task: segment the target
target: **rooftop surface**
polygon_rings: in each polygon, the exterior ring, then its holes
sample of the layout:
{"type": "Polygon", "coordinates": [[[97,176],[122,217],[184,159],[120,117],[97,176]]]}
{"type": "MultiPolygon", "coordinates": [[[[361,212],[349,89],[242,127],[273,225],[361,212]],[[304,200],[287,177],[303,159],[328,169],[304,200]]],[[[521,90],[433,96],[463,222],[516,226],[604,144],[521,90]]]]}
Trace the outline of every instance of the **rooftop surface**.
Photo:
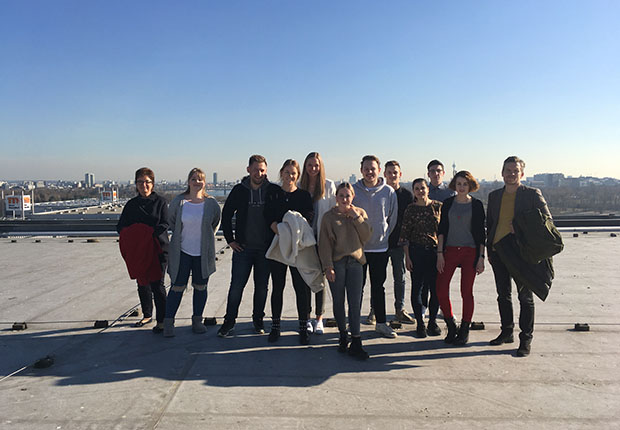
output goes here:
{"type": "MultiPolygon", "coordinates": [[[[469,345],[462,347],[446,346],[441,337],[413,338],[413,326],[403,325],[396,340],[381,339],[370,325],[362,325],[362,339],[371,359],[361,363],[337,352],[338,329],[328,328],[323,336],[312,335],[310,347],[297,344],[295,302],[292,287],[287,283],[284,305],[283,338],[275,345],[267,343],[267,336],[254,334],[250,320],[252,284],[247,284],[234,339],[218,339],[215,326],[202,336],[190,330],[191,294],[185,296],[177,316],[176,338],[164,338],[151,332],[151,326],[137,328],[132,325],[140,318],[126,316],[139,305],[135,285],[129,278],[114,238],[101,238],[93,244],[80,237],[69,243],[67,238],[0,239],[3,283],[0,289],[0,429],[148,429],[211,428],[346,429],[439,428],[446,425],[456,428],[620,428],[620,271],[620,240],[604,232],[575,236],[565,233],[565,251],[555,258],[556,279],[545,304],[536,299],[536,323],[531,356],[517,359],[514,354],[518,343],[493,347],[487,344],[500,331],[493,276],[489,264],[474,286],[476,305],[474,320],[485,322],[486,330],[471,332],[469,345]],[[53,366],[39,370],[31,364],[50,354],[54,360],[53,366]],[[93,329],[93,320],[110,320],[108,329],[93,329]],[[26,321],[29,327],[23,331],[11,331],[12,323],[26,321]],[[589,323],[590,332],[573,331],[574,323],[589,323]]],[[[219,240],[218,269],[209,282],[205,316],[216,316],[220,324],[225,310],[232,252],[219,240]]],[[[451,289],[456,317],[461,316],[457,271],[451,289]]],[[[386,283],[388,318],[392,315],[393,292],[391,275],[386,283]]],[[[363,315],[369,311],[369,287],[365,289],[363,315]]],[[[326,316],[332,317],[329,294],[326,316]]]]}

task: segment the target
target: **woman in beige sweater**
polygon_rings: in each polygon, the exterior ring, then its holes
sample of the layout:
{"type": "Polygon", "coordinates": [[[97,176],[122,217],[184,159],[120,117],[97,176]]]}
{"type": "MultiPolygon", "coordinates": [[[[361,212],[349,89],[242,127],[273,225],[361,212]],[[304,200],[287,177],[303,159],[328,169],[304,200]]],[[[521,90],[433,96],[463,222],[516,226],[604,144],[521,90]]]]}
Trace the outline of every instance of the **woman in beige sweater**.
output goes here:
{"type": "Polygon", "coordinates": [[[360,316],[362,279],[363,271],[362,266],[366,262],[363,250],[363,244],[371,237],[371,230],[366,212],[362,209],[352,205],[354,194],[352,186],[346,182],[337,186],[336,199],[337,205],[325,214],[322,220],[319,239],[319,255],[333,296],[333,309],[340,333],[339,352],[347,352],[353,357],[364,360],[369,357],[367,352],[362,349],[360,333],[360,316]],[[349,307],[349,325],[352,339],[349,347],[346,326],[345,300],[345,291],[349,307]]]}

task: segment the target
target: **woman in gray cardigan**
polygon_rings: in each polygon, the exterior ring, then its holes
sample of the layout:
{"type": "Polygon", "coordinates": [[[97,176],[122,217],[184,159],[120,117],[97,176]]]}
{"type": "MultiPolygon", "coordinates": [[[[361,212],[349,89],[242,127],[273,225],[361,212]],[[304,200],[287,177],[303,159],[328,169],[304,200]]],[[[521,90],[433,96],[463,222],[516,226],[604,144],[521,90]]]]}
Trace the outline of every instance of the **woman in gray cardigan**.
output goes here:
{"type": "Polygon", "coordinates": [[[205,193],[205,174],[201,169],[195,168],[188,173],[188,187],[184,193],[174,198],[169,207],[169,224],[173,231],[170,243],[168,272],[172,281],[172,285],[167,298],[164,325],[164,337],[174,337],[174,319],[189,279],[190,271],[192,275],[193,299],[192,330],[196,333],[206,333],[206,328],[202,322],[202,314],[206,304],[207,294],[206,288],[209,276],[215,272],[215,240],[214,235],[218,228],[221,216],[221,210],[217,201],[205,193]]]}

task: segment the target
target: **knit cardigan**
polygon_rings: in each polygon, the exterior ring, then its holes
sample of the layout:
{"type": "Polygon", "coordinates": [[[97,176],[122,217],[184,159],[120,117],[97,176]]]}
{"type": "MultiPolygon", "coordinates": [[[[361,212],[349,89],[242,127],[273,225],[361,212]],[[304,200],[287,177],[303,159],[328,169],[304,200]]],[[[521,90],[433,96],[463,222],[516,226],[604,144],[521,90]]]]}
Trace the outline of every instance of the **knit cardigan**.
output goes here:
{"type": "MultiPolygon", "coordinates": [[[[221,217],[221,210],[219,205],[215,199],[211,197],[207,197],[204,201],[204,208],[201,229],[201,268],[202,272],[201,276],[206,279],[216,271],[215,262],[215,239],[214,234],[218,229],[221,217]]],[[[169,224],[172,229],[172,235],[170,243],[168,272],[173,283],[178,275],[181,254],[182,220],[182,211],[188,195],[182,194],[175,197],[170,204],[169,209],[169,224]]]]}
{"type": "Polygon", "coordinates": [[[365,255],[363,249],[364,243],[368,241],[372,234],[372,229],[368,221],[367,213],[361,208],[356,209],[361,212],[361,217],[357,219],[353,219],[339,212],[338,208],[334,207],[333,209],[327,212],[323,218],[321,227],[319,245],[319,255],[324,270],[334,267],[334,262],[348,256],[355,258],[361,265],[366,263],[365,255]]]}

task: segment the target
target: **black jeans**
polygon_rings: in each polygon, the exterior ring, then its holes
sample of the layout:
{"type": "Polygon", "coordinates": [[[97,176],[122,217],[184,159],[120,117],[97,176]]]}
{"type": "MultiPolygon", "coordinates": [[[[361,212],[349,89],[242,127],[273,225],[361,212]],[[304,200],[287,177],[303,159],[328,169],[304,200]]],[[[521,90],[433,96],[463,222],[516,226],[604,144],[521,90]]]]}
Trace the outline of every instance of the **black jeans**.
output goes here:
{"type": "Polygon", "coordinates": [[[225,320],[234,324],[237,317],[244,289],[249,279],[251,271],[253,270],[254,288],[252,321],[262,321],[268,292],[268,284],[270,271],[268,260],[266,259],[264,250],[257,250],[245,249],[239,252],[234,251],[232,256],[231,277],[231,282],[228,294],[225,320]]]}
{"type": "Polygon", "coordinates": [[[377,323],[386,323],[385,292],[384,283],[387,276],[388,252],[384,252],[364,252],[367,262],[363,267],[363,271],[362,290],[361,295],[363,300],[363,289],[366,282],[367,272],[369,270],[371,289],[371,306],[375,313],[377,323]]]}
{"type": "MultiPolygon", "coordinates": [[[[497,253],[489,249],[488,253],[489,261],[492,267],[496,284],[496,288],[498,296],[497,300],[499,309],[502,330],[508,330],[512,331],[514,327],[514,318],[512,302],[512,278],[508,270],[497,253]]],[[[519,326],[521,331],[520,336],[520,340],[531,340],[533,336],[534,322],[534,303],[532,291],[525,287],[519,284],[515,281],[517,288],[520,305],[519,326]]]]}
{"type": "Polygon", "coordinates": [[[159,323],[163,322],[165,316],[166,304],[165,276],[167,264],[166,258],[160,256],[160,263],[162,276],[160,280],[152,282],[148,285],[139,285],[137,286],[143,317],[146,318],[152,317],[153,313],[153,301],[155,302],[156,316],[156,321],[159,323]]]}
{"type": "Polygon", "coordinates": [[[283,302],[283,293],[286,281],[286,269],[290,269],[294,290],[295,290],[298,315],[299,321],[307,321],[309,311],[307,306],[308,296],[310,290],[296,268],[281,263],[274,260],[268,259],[271,274],[272,282],[271,304],[272,310],[272,319],[276,320],[280,320],[282,312],[283,302]]]}
{"type": "Polygon", "coordinates": [[[437,274],[436,263],[437,261],[436,248],[422,245],[411,244],[409,247],[409,255],[413,265],[413,271],[411,272],[412,286],[411,300],[416,320],[420,323],[423,319],[422,311],[423,301],[422,295],[425,290],[430,291],[430,301],[428,302],[429,318],[430,321],[435,321],[438,314],[439,304],[436,292],[436,282],[437,274]]]}

